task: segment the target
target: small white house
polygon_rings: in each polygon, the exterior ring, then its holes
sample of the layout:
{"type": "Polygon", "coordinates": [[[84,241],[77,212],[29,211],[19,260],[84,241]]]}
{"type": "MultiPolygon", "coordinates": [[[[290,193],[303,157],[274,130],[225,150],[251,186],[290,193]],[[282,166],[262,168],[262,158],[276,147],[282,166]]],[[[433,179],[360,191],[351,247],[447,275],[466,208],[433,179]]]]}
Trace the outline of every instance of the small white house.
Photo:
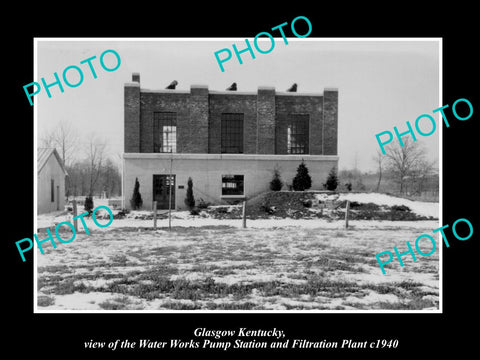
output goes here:
{"type": "Polygon", "coordinates": [[[40,214],[54,211],[63,210],[65,205],[65,178],[68,174],[64,166],[63,162],[55,148],[37,148],[37,213],[40,214]]]}

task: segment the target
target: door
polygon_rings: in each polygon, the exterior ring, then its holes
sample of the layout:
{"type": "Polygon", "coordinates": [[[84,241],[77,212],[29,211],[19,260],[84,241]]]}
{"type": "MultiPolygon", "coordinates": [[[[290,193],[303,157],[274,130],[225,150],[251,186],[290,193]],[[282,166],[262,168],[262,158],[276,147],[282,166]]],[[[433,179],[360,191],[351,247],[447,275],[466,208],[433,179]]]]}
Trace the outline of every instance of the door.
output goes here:
{"type": "Polygon", "coordinates": [[[175,209],[175,175],[170,176],[168,175],[153,175],[153,201],[157,201],[157,209],[169,209],[169,201],[170,199],[171,209],[175,209]]]}

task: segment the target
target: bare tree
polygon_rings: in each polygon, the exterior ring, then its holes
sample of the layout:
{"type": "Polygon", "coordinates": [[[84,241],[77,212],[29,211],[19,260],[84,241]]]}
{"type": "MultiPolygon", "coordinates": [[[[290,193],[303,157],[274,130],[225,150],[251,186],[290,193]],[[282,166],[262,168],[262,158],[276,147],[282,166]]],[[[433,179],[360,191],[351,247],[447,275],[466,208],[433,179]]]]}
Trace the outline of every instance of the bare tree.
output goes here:
{"type": "Polygon", "coordinates": [[[385,154],[387,167],[393,176],[395,182],[399,183],[399,191],[401,195],[406,191],[407,180],[416,174],[416,172],[421,171],[421,167],[425,160],[425,153],[422,147],[417,143],[408,138],[403,141],[404,145],[403,148],[398,142],[387,149],[385,154]]]}
{"type": "Polygon", "coordinates": [[[78,192],[79,188],[80,174],[79,164],[76,162],[71,164],[71,165],[67,167],[68,177],[68,182],[66,185],[66,190],[67,200],[70,195],[75,197],[80,194],[78,192]]]}
{"type": "Polygon", "coordinates": [[[50,132],[45,132],[39,139],[39,141],[40,147],[47,148],[52,148],[56,147],[56,144],[54,138],[55,131],[48,131],[50,132]]]}
{"type": "Polygon", "coordinates": [[[60,155],[69,175],[66,177],[65,186],[65,192],[68,202],[68,199],[71,194],[71,183],[72,179],[68,170],[73,163],[78,145],[79,141],[78,133],[71,123],[61,120],[53,130],[44,133],[43,136],[39,139],[41,147],[56,148],[60,155]]]}
{"type": "Polygon", "coordinates": [[[71,123],[61,120],[56,126],[54,130],[47,132],[40,138],[40,142],[41,146],[46,147],[52,147],[56,148],[62,158],[64,165],[66,166],[70,165],[74,157],[79,141],[78,133],[71,123]]]}
{"type": "Polygon", "coordinates": [[[99,177],[101,171],[105,156],[106,143],[104,141],[100,141],[96,136],[92,134],[87,138],[89,139],[86,148],[86,153],[88,170],[88,180],[89,182],[88,195],[93,195],[95,185],[99,177]]]}
{"type": "Polygon", "coordinates": [[[373,159],[376,163],[378,166],[378,180],[376,190],[376,192],[379,192],[381,182],[382,178],[382,164],[385,158],[381,151],[377,150],[376,154],[373,158],[373,159]]]}
{"type": "Polygon", "coordinates": [[[428,181],[433,175],[437,173],[437,168],[435,160],[431,161],[425,159],[420,160],[417,168],[413,171],[411,176],[412,188],[415,194],[420,195],[426,190],[428,181]]]}
{"type": "Polygon", "coordinates": [[[121,181],[121,177],[120,172],[116,164],[109,158],[108,158],[102,168],[101,175],[101,186],[102,190],[106,192],[107,197],[111,197],[116,193],[120,191],[121,181]]]}

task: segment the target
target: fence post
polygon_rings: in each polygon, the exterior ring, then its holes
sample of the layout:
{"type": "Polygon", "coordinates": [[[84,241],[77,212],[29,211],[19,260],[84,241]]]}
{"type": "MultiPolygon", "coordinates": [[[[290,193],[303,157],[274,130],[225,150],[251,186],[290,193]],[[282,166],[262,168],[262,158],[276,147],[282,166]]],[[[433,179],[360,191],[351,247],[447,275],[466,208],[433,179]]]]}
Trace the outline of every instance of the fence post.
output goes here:
{"type": "Polygon", "coordinates": [[[345,228],[348,229],[348,222],[349,212],[350,204],[348,199],[346,202],[346,206],[345,223],[345,228]]]}
{"type": "Polygon", "coordinates": [[[156,230],[157,224],[157,201],[153,201],[153,214],[154,230],[156,230]]]}
{"type": "Polygon", "coordinates": [[[78,232],[78,219],[76,219],[77,215],[77,204],[75,198],[72,202],[73,208],[74,227],[76,232],[78,232]]]}
{"type": "Polygon", "coordinates": [[[246,200],[243,201],[242,210],[242,227],[245,228],[246,228],[246,200]]]}

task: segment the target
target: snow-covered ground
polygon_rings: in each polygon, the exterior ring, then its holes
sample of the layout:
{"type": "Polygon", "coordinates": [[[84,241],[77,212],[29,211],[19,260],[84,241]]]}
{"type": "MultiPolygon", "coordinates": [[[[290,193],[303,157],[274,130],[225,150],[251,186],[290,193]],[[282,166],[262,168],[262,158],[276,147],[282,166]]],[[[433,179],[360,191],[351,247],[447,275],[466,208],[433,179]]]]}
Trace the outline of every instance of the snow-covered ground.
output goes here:
{"type": "MultiPolygon", "coordinates": [[[[341,229],[345,226],[344,221],[331,221],[323,219],[273,219],[255,219],[246,221],[247,227],[260,229],[293,227],[308,228],[341,229]]],[[[204,217],[190,215],[188,211],[177,211],[172,213],[171,227],[200,227],[223,226],[242,227],[242,219],[217,219],[209,217],[204,217]]],[[[390,229],[401,228],[421,228],[430,227],[434,229],[439,227],[439,222],[434,220],[424,221],[400,221],[378,220],[349,220],[349,226],[353,228],[363,229],[376,228],[390,229]]],[[[117,228],[131,227],[136,228],[153,228],[153,220],[141,220],[130,217],[122,219],[115,219],[109,227],[100,230],[107,231],[110,229],[117,228]]],[[[42,215],[38,217],[37,228],[51,227],[63,221],[71,221],[71,216],[65,215],[42,215]]],[[[165,228],[169,226],[169,219],[157,219],[157,228],[165,228]]],[[[85,218],[88,229],[98,229],[91,218],[85,218]]],[[[149,214],[152,212],[146,211],[137,211],[136,215],[149,214]]],[[[107,223],[107,220],[97,220],[101,223],[107,223]]],[[[79,220],[80,231],[83,231],[79,220]]]]}
{"type": "Polygon", "coordinates": [[[408,310],[439,309],[439,262],[437,253],[414,261],[404,256],[405,267],[401,267],[397,260],[386,266],[387,275],[382,275],[374,254],[397,247],[403,250],[406,240],[413,240],[420,234],[428,232],[431,228],[414,228],[397,226],[396,230],[380,228],[353,229],[289,227],[269,228],[232,228],[218,227],[158,229],[126,228],[98,229],[87,235],[82,233],[71,243],[58,245],[57,249],[47,248],[42,256],[37,250],[38,288],[38,310],[198,310],[246,309],[251,310],[408,310]]]}
{"type": "MultiPolygon", "coordinates": [[[[440,226],[438,221],[350,221],[349,229],[345,229],[344,221],[332,221],[324,219],[267,219],[247,220],[247,228],[243,230],[241,219],[215,219],[206,215],[194,217],[186,211],[172,212],[172,230],[168,231],[168,219],[157,219],[157,230],[153,230],[153,220],[142,220],[134,218],[149,215],[150,211],[132,211],[125,219],[115,219],[108,228],[98,228],[90,217],[85,219],[91,234],[80,231],[71,243],[58,245],[56,249],[46,247],[43,256],[37,249],[38,311],[73,310],[160,310],[412,310],[439,309],[439,262],[438,251],[429,257],[421,257],[415,262],[407,256],[403,256],[404,268],[395,260],[386,266],[387,275],[383,275],[375,258],[376,254],[397,247],[402,250],[407,242],[440,226]]],[[[347,199],[361,203],[373,202],[382,205],[405,205],[419,214],[430,216],[438,215],[438,204],[414,202],[380,194],[361,194],[349,193],[338,196],[340,201],[347,199]]],[[[71,215],[61,212],[37,216],[37,228],[52,227],[62,221],[71,221],[71,215]]],[[[107,219],[98,219],[103,224],[107,219]]]]}

